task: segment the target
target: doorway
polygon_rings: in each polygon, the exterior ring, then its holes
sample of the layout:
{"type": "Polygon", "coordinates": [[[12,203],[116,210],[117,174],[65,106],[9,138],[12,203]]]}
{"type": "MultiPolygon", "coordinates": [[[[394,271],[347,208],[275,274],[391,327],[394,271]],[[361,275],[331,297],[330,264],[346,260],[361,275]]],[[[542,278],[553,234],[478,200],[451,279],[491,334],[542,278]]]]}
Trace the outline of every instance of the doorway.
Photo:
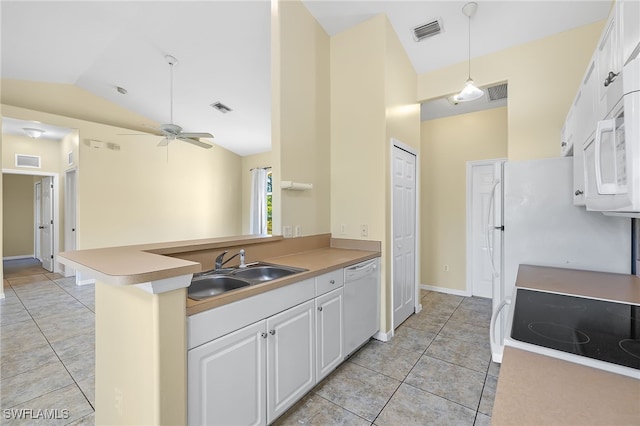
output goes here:
{"type": "Polygon", "coordinates": [[[467,292],[475,296],[487,298],[492,298],[494,280],[499,279],[500,269],[501,247],[500,240],[502,236],[500,232],[493,227],[494,223],[500,223],[501,207],[502,198],[500,194],[503,159],[467,162],[467,292]]]}
{"type": "Polygon", "coordinates": [[[392,248],[392,283],[393,329],[397,327],[416,311],[418,298],[417,271],[417,204],[416,200],[417,188],[417,153],[410,147],[396,140],[392,140],[392,233],[393,237],[392,248]]]}
{"type": "Polygon", "coordinates": [[[58,189],[58,174],[7,169],[3,169],[3,243],[5,248],[3,252],[4,260],[26,258],[34,258],[42,262],[42,267],[50,272],[62,272],[55,260],[58,244],[58,189]],[[19,197],[28,201],[20,202],[20,209],[17,204],[12,202],[11,197],[19,197]],[[25,186],[17,182],[26,182],[25,186]],[[29,247],[22,247],[26,243],[29,247]]]}

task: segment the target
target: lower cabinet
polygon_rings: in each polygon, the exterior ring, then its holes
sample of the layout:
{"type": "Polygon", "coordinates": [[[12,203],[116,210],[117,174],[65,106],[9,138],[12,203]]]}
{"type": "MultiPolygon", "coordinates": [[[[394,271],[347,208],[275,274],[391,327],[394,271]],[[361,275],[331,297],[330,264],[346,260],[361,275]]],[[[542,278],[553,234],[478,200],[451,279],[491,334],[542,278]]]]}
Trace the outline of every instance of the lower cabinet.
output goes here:
{"type": "Polygon", "coordinates": [[[316,298],[315,302],[316,310],[316,379],[318,383],[321,380],[337,367],[344,360],[343,341],[343,289],[339,288],[316,298]]]}
{"type": "Polygon", "coordinates": [[[311,300],[190,350],[188,354],[188,423],[194,425],[264,425],[272,422],[315,385],[314,301],[311,300]]]}

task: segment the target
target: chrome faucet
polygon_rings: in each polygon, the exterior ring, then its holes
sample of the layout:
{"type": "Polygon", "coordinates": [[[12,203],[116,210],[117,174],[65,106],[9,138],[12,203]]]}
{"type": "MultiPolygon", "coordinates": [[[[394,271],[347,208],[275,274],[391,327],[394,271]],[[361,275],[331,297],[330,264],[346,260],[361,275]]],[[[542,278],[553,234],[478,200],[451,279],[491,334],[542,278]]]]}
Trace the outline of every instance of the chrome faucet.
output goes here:
{"type": "Polygon", "coordinates": [[[226,260],[224,260],[224,256],[229,252],[225,251],[216,257],[215,262],[215,270],[220,269],[227,263],[237,256],[240,256],[240,261],[239,268],[246,268],[245,259],[245,250],[241,249],[240,251],[232,256],[226,260]]]}

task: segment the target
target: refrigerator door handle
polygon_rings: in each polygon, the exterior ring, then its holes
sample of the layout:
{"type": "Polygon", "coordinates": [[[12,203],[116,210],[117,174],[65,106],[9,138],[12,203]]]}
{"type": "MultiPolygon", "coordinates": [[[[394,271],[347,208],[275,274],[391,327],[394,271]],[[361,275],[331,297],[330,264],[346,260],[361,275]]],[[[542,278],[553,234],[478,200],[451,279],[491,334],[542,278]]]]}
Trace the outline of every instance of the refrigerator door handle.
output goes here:
{"type": "Polygon", "coordinates": [[[493,312],[490,323],[490,344],[492,356],[498,353],[497,349],[500,345],[501,347],[501,343],[496,341],[495,336],[495,331],[497,319],[502,310],[508,305],[510,305],[511,301],[510,299],[503,299],[493,312]]]}
{"type": "Polygon", "coordinates": [[[485,236],[490,266],[493,276],[494,277],[498,277],[499,275],[496,270],[495,265],[493,253],[493,248],[490,243],[490,232],[491,230],[503,228],[502,226],[498,227],[491,223],[492,214],[491,214],[493,207],[495,196],[495,191],[498,184],[500,184],[500,180],[496,179],[493,183],[490,197],[489,201],[489,205],[487,213],[487,223],[485,236]]]}

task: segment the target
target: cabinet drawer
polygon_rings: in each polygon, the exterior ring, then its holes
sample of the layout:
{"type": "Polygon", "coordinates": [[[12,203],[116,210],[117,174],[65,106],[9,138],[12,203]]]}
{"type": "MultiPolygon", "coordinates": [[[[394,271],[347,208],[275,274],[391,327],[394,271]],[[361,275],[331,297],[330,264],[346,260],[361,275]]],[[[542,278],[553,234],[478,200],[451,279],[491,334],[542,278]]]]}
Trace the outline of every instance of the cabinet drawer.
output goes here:
{"type": "Polygon", "coordinates": [[[342,268],[334,271],[315,277],[315,295],[318,296],[323,294],[329,291],[342,287],[344,283],[344,276],[342,268]]]}

